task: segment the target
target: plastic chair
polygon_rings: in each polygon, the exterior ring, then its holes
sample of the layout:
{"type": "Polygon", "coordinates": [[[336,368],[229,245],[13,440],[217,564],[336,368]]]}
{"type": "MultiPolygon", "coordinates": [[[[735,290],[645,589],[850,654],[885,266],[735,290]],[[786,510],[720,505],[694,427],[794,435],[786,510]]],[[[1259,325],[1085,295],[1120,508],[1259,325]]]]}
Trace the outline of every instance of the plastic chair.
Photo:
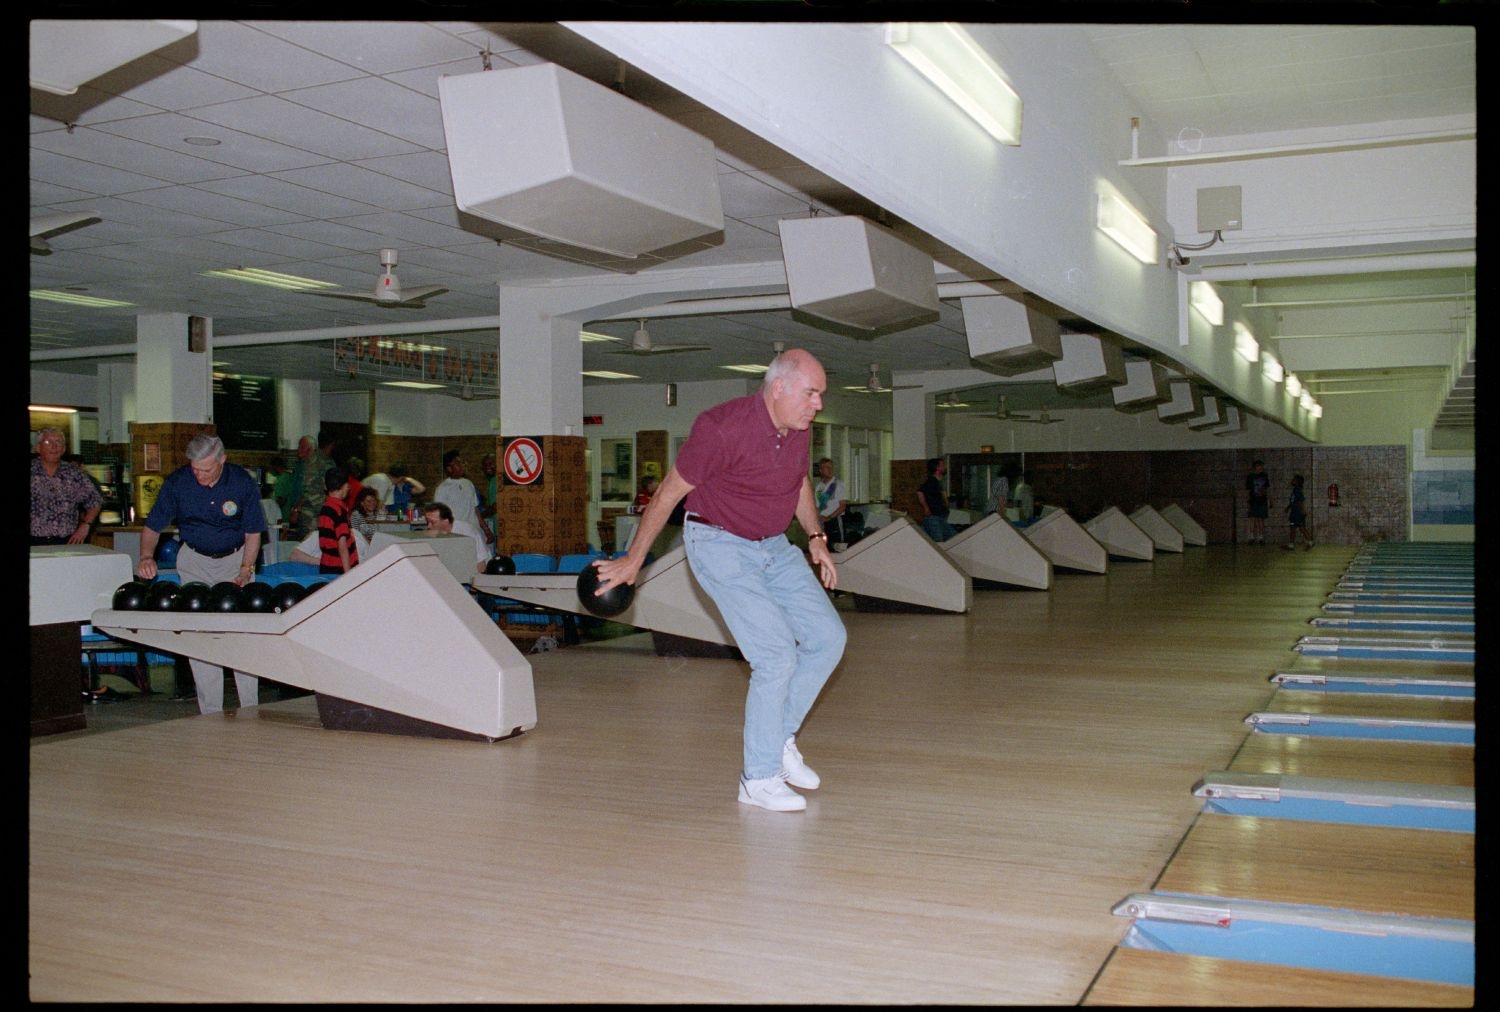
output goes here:
{"type": "Polygon", "coordinates": [[[557,560],[553,556],[540,553],[521,553],[511,557],[515,564],[517,573],[552,573],[557,571],[557,560]]]}

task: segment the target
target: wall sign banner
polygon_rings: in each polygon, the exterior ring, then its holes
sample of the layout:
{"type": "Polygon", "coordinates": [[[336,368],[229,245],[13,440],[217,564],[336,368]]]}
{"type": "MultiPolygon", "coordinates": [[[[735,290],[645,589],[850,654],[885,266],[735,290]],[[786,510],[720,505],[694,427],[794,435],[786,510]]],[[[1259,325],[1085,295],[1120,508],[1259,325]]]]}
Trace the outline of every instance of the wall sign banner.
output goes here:
{"type": "Polygon", "coordinates": [[[498,352],[491,350],[444,343],[441,339],[403,340],[379,336],[336,338],[333,343],[336,371],[352,375],[364,371],[379,375],[404,376],[436,382],[468,383],[483,386],[498,386],[498,352]]]}
{"type": "Polygon", "coordinates": [[[503,441],[502,463],[505,482],[509,485],[538,485],[542,483],[544,467],[544,457],[541,444],[541,437],[512,437],[503,441]]]}

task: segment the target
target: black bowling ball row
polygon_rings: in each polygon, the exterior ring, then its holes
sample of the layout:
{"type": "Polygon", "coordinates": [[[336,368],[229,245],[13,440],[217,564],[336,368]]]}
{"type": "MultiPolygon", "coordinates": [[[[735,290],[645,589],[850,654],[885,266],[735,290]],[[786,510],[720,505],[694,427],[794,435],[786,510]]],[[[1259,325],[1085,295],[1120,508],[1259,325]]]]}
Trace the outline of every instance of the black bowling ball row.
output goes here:
{"type": "Polygon", "coordinates": [[[260,581],[253,581],[241,587],[231,582],[223,582],[212,585],[196,581],[183,584],[165,580],[150,583],[135,581],[121,585],[114,593],[112,607],[118,611],[157,611],[247,613],[279,613],[292,607],[307,595],[323,586],[327,580],[306,586],[293,582],[283,582],[274,586],[260,581]]]}

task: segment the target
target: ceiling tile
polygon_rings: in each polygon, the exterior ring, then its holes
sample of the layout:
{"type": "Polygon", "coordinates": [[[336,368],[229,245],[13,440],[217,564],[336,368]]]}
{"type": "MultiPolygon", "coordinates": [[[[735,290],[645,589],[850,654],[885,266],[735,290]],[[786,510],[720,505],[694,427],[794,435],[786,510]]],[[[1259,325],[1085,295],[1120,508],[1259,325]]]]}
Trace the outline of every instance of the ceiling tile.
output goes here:
{"type": "Polygon", "coordinates": [[[445,144],[440,104],[435,98],[378,78],[363,78],[282,93],[285,99],[329,114],[351,122],[363,123],[426,148],[442,150],[445,144]]]}
{"type": "Polygon", "coordinates": [[[159,113],[100,125],[102,131],[247,171],[268,172],[325,163],[328,157],[285,145],[223,126],[175,113],[159,113]],[[190,136],[213,138],[221,143],[209,146],[189,144],[183,139],[190,136]]]}
{"type": "Polygon", "coordinates": [[[44,133],[32,135],[33,148],[48,151],[74,159],[172,182],[185,183],[213,179],[238,174],[236,169],[190,155],[175,153],[165,158],[161,148],[104,132],[97,128],[80,127],[71,132],[44,133]]]}
{"type": "Polygon", "coordinates": [[[364,71],[285,41],[258,29],[236,21],[203,20],[198,23],[198,46],[191,58],[183,61],[186,66],[264,93],[306,87],[361,76],[364,71]]]}
{"type": "Polygon", "coordinates": [[[340,160],[351,160],[406,153],[419,149],[410,142],[358,123],[336,117],[277,97],[265,96],[195,109],[193,117],[237,129],[248,133],[340,160]]]}
{"type": "Polygon", "coordinates": [[[360,31],[350,32],[346,23],[338,21],[278,21],[247,21],[251,26],[264,32],[295,41],[297,47],[327,56],[371,74],[383,75],[419,67],[448,62],[476,53],[474,45],[450,32],[419,21],[380,21],[360,22],[360,31]]]}

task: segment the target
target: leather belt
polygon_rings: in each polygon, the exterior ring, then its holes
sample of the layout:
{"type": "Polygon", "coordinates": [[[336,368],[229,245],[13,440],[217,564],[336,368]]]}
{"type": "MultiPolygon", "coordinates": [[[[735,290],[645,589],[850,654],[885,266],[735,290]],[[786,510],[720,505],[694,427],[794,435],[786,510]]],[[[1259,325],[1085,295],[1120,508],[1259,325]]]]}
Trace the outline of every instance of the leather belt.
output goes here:
{"type": "Polygon", "coordinates": [[[192,549],[195,553],[207,558],[216,559],[220,559],[228,557],[235,554],[243,549],[243,544],[232,547],[220,553],[207,552],[190,545],[188,547],[192,549]]]}
{"type": "Polygon", "coordinates": [[[770,535],[760,538],[744,537],[700,515],[693,513],[688,513],[684,515],[686,522],[699,524],[722,531],[751,542],[761,542],[777,535],[770,535]]]}

